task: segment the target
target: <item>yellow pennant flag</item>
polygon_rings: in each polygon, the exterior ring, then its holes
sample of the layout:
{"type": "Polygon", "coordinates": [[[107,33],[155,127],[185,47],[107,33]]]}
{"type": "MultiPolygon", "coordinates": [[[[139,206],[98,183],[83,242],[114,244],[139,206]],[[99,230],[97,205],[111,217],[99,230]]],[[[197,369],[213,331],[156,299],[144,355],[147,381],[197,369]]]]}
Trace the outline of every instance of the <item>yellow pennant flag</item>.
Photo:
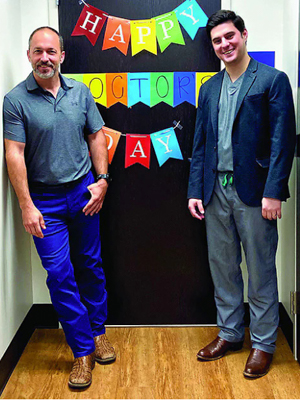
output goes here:
{"type": "Polygon", "coordinates": [[[104,73],[100,73],[98,74],[83,74],[83,82],[90,90],[92,94],[95,101],[96,102],[106,107],[107,107],[107,100],[106,79],[106,74],[104,73]]]}
{"type": "Polygon", "coordinates": [[[202,85],[203,84],[214,75],[217,73],[215,72],[196,72],[196,89],[195,93],[196,99],[196,106],[198,109],[198,104],[199,92],[200,88],[202,85]]]}
{"type": "Polygon", "coordinates": [[[131,42],[132,56],[142,51],[142,50],[146,50],[156,55],[157,55],[156,27],[156,23],[154,19],[150,19],[148,20],[130,21],[131,35],[131,42]]]}

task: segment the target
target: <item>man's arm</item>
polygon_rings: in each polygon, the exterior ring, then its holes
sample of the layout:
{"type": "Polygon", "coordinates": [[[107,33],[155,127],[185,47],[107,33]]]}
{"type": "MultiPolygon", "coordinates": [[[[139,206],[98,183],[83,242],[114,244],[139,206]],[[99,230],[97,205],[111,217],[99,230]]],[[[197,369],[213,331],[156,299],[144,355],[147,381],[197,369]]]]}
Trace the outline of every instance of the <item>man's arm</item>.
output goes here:
{"type": "Polygon", "coordinates": [[[264,196],[262,200],[262,216],[268,220],[281,218],[281,201],[286,200],[287,194],[286,195],[288,181],[292,165],[294,154],[296,134],[294,106],[291,87],[287,76],[282,72],[275,77],[270,89],[269,96],[269,110],[270,132],[271,145],[269,170],[264,192],[264,196]]]}
{"type": "MultiPolygon", "coordinates": [[[[101,128],[100,130],[93,134],[88,135],[88,142],[92,160],[95,170],[97,175],[102,174],[106,174],[108,170],[108,153],[107,149],[106,138],[104,133],[101,128]]],[[[100,179],[99,181],[89,186],[88,187],[92,197],[85,207],[83,208],[83,212],[87,215],[93,215],[101,210],[108,186],[108,184],[105,179],[100,179]]]]}
{"type": "Polygon", "coordinates": [[[22,213],[23,224],[27,232],[40,238],[44,237],[42,229],[46,229],[45,223],[42,215],[38,209],[34,205],[29,192],[27,176],[27,170],[24,157],[25,143],[5,139],[5,154],[9,177],[17,196],[22,213]]]}

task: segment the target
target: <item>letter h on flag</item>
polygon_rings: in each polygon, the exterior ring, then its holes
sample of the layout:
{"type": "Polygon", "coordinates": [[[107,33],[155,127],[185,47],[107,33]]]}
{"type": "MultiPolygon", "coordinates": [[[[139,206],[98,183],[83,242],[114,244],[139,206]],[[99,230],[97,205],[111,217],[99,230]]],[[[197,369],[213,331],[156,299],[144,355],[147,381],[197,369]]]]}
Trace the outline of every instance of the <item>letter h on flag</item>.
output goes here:
{"type": "Polygon", "coordinates": [[[96,42],[106,20],[108,16],[102,11],[94,7],[85,5],[82,11],[74,29],[71,36],[81,36],[85,35],[94,46],[96,42]]]}

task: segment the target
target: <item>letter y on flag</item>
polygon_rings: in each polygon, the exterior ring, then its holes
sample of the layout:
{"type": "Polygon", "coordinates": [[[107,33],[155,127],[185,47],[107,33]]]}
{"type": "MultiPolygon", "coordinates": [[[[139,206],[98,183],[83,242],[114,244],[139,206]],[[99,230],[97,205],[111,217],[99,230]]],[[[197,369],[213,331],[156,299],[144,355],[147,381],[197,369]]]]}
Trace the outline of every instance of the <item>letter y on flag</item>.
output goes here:
{"type": "Polygon", "coordinates": [[[159,131],[150,135],[153,146],[158,160],[159,166],[161,166],[170,158],[178,159],[183,160],[183,157],[179,145],[174,129],[175,128],[171,128],[159,131]]]}

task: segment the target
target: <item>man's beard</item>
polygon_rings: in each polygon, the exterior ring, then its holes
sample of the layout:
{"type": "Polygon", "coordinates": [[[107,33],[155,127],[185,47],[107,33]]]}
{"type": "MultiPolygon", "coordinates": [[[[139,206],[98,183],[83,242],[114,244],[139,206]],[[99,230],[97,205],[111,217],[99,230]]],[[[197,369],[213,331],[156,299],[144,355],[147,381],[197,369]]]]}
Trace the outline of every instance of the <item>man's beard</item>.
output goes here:
{"type": "Polygon", "coordinates": [[[33,69],[37,76],[38,76],[42,79],[47,79],[51,78],[55,75],[56,69],[54,65],[50,62],[46,63],[37,63],[34,67],[33,69]],[[45,73],[41,73],[37,68],[41,66],[46,66],[52,68],[50,71],[50,72],[45,73]]]}

